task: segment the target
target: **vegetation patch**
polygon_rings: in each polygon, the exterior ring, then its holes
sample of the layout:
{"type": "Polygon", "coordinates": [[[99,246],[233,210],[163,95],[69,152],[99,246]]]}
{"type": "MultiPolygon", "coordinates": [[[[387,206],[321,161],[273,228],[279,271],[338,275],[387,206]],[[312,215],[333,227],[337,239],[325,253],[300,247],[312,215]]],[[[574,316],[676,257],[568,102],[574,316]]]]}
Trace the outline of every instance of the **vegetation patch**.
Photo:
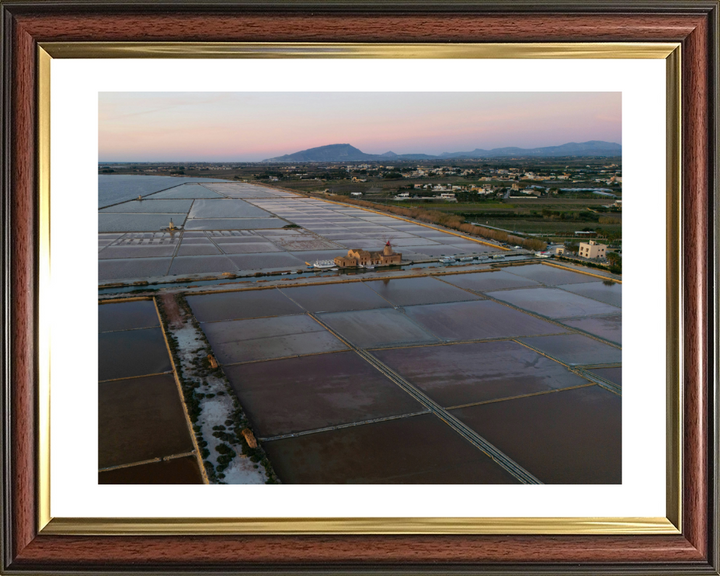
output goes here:
{"type": "Polygon", "coordinates": [[[179,328],[170,321],[162,298],[158,298],[157,302],[170,350],[175,364],[188,413],[208,478],[213,484],[253,482],[277,483],[278,479],[261,446],[250,448],[242,430],[251,429],[251,424],[246,417],[233,390],[220,366],[213,367],[210,360],[212,352],[209,344],[189,305],[182,295],[173,295],[179,309],[182,324],[179,328]]]}

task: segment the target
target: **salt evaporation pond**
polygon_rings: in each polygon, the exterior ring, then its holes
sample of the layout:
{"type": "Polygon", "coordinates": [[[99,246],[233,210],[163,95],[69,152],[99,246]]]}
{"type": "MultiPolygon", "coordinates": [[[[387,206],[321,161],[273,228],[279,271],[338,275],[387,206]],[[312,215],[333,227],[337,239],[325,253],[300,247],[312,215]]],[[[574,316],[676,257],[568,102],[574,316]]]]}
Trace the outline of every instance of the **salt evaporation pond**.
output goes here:
{"type": "Polygon", "coordinates": [[[165,176],[121,175],[115,175],[99,174],[98,179],[98,207],[102,208],[110,205],[153,193],[186,183],[197,182],[226,182],[226,180],[217,179],[165,176]]]}

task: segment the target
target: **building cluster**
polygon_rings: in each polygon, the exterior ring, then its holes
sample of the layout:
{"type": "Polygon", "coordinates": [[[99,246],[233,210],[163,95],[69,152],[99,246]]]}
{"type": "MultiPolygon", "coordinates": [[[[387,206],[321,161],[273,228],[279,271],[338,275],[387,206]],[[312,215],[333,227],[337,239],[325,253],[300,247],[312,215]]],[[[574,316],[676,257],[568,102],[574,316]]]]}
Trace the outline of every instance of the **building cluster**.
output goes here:
{"type": "Polygon", "coordinates": [[[402,261],[402,254],[394,252],[389,240],[381,251],[369,251],[361,249],[351,249],[346,256],[339,256],[334,259],[335,264],[340,268],[359,267],[399,265],[402,261]]]}
{"type": "Polygon", "coordinates": [[[348,173],[357,172],[367,173],[370,172],[382,175],[384,171],[391,172],[399,172],[403,178],[419,178],[445,176],[455,176],[468,177],[473,176],[477,173],[475,169],[446,166],[433,167],[418,165],[414,167],[410,166],[381,165],[375,164],[358,164],[344,166],[348,173]]]}
{"type": "Polygon", "coordinates": [[[398,201],[409,200],[413,198],[420,198],[424,200],[438,200],[448,202],[457,202],[456,193],[448,190],[456,190],[463,191],[462,187],[455,186],[451,187],[436,186],[428,189],[439,193],[432,196],[418,196],[416,195],[412,196],[409,192],[403,192],[396,195],[393,198],[398,201]]]}

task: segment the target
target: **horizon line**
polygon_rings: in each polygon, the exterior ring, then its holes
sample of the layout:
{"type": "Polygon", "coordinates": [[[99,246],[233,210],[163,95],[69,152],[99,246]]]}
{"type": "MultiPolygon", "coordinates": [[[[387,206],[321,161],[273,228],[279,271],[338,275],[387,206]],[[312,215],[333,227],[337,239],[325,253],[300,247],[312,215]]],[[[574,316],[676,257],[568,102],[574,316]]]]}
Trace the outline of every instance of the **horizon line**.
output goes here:
{"type": "MultiPolygon", "coordinates": [[[[439,154],[430,154],[423,152],[414,152],[396,153],[390,149],[383,153],[366,152],[347,142],[339,142],[302,149],[261,160],[222,159],[214,160],[175,159],[169,160],[98,160],[98,163],[183,163],[191,162],[200,163],[230,162],[237,163],[262,163],[273,159],[331,146],[350,146],[365,154],[376,156],[381,156],[391,153],[397,156],[425,155],[431,157],[424,159],[406,159],[409,161],[466,159],[473,160],[478,160],[482,158],[442,158],[443,154],[459,154],[463,151],[453,152],[443,152],[439,154]]],[[[517,148],[521,150],[528,150],[558,147],[570,144],[582,144],[590,142],[601,142],[622,147],[622,143],[605,140],[586,140],[581,142],[573,141],[556,144],[526,148],[518,146],[506,146],[484,149],[490,151],[509,148],[517,148]]],[[[328,163],[335,162],[360,162],[377,160],[327,160],[323,161],[297,161],[308,163],[324,162],[328,163]]],[[[468,153],[481,149],[476,147],[472,150],[467,150],[468,153]]]]}

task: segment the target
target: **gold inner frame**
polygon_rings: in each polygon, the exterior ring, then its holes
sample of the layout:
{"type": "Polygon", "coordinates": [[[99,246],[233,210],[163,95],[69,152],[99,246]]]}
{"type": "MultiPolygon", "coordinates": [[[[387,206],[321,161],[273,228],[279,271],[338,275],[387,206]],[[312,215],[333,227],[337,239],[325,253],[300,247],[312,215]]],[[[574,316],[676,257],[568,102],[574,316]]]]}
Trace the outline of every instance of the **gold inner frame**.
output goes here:
{"type": "Polygon", "coordinates": [[[38,466],[38,528],[41,533],[59,535],[316,534],[553,534],[602,535],[677,534],[681,533],[682,453],[682,418],[681,345],[682,341],[680,204],[681,196],[681,56],[680,43],[537,43],[515,44],[364,44],[308,43],[149,43],[58,42],[38,44],[37,57],[38,87],[38,151],[37,158],[39,217],[39,357],[37,462],[38,466]],[[667,293],[666,372],[667,376],[666,419],[666,517],[646,518],[354,518],[52,518],[50,511],[50,325],[49,316],[50,244],[50,71],[52,58],[377,58],[384,59],[423,58],[490,59],[666,59],[666,107],[667,293]]]}

